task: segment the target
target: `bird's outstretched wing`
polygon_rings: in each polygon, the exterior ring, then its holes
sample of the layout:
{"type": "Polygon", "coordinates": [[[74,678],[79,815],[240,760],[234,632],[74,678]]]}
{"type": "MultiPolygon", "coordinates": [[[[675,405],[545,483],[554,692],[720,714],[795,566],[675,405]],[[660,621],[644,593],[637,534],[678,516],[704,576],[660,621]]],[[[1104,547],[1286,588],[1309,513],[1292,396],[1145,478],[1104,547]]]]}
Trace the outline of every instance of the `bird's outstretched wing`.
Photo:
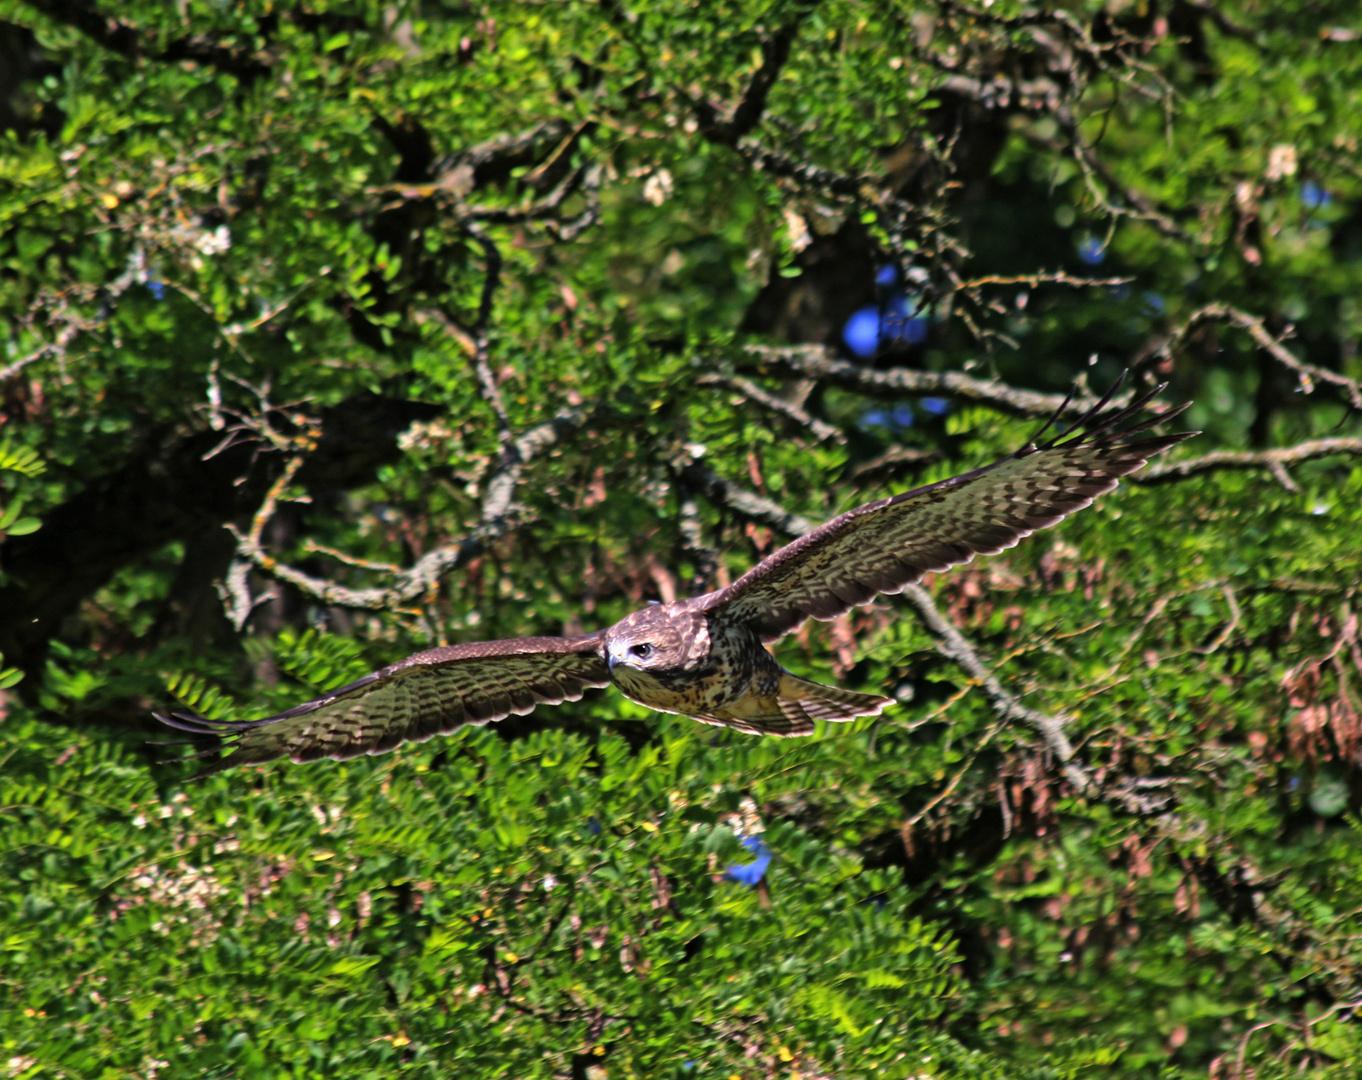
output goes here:
{"type": "Polygon", "coordinates": [[[881,593],[895,593],[924,575],[1011,547],[1033,532],[1053,525],[1117,486],[1119,478],[1142,467],[1148,458],[1197,433],[1132,438],[1184,411],[1186,405],[1127,425],[1164,386],[1107,415],[1100,415],[1120,383],[1068,433],[1038,445],[1035,440],[998,462],[919,489],[862,505],[835,518],[774,553],[729,586],[691,601],[698,609],[719,612],[750,627],[767,643],[792,631],[808,617],[829,620],[881,593]]]}
{"type": "Polygon", "coordinates": [[[251,721],[212,721],[184,713],[156,714],[161,722],[188,733],[220,735],[231,753],[198,775],[203,776],[241,764],[267,761],[286,756],[299,763],[327,757],[342,759],[385,752],[406,741],[419,741],[469,725],[481,725],[514,714],[526,714],[542,703],[552,704],[581,699],[584,688],[610,685],[599,633],[578,637],[535,637],[463,644],[420,652],[323,696],[270,717],[251,721]]]}

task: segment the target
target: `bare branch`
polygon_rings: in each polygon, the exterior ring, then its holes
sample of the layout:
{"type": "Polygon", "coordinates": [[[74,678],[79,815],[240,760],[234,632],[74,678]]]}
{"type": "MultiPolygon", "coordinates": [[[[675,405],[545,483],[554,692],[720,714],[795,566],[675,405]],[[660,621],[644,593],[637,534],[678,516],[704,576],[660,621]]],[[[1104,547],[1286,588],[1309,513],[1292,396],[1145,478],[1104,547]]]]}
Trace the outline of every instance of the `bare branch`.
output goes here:
{"type": "Polygon", "coordinates": [[[586,207],[576,218],[564,222],[552,217],[546,220],[546,230],[559,242],[570,243],[599,221],[600,211],[599,190],[605,171],[603,166],[596,164],[587,168],[580,188],[586,201],[586,207]]]}
{"type": "Polygon", "coordinates": [[[695,489],[684,480],[684,469],[678,480],[679,526],[684,551],[694,565],[694,573],[688,591],[694,594],[706,592],[712,587],[720,562],[718,553],[715,548],[705,542],[695,489]]]}
{"type": "Polygon", "coordinates": [[[1286,466],[1337,454],[1362,455],[1362,436],[1315,439],[1290,446],[1260,451],[1215,451],[1196,458],[1152,463],[1145,470],[1129,479],[1139,483],[1149,483],[1182,478],[1199,473],[1226,469],[1267,468],[1289,490],[1299,490],[1284,472],[1286,466]]]}
{"type": "MultiPolygon", "coordinates": [[[[519,166],[535,164],[545,143],[558,144],[573,131],[564,118],[544,121],[525,131],[512,134],[501,134],[456,153],[436,163],[432,170],[435,187],[447,189],[460,195],[479,187],[519,166]]],[[[416,197],[426,197],[430,192],[422,189],[416,197]]]]}
{"type": "Polygon", "coordinates": [[[490,404],[497,419],[498,435],[504,454],[513,451],[514,446],[507,413],[489,363],[489,337],[491,316],[495,292],[499,284],[502,261],[499,251],[494,242],[479,230],[470,225],[466,229],[483,248],[487,263],[478,313],[473,335],[475,348],[473,361],[484,399],[490,404]]]}
{"type": "Polygon", "coordinates": [[[245,535],[236,530],[239,555],[265,573],[296,588],[308,596],[328,605],[373,610],[398,610],[436,588],[445,575],[472,560],[517,522],[512,500],[525,465],[554,444],[605,413],[599,407],[572,407],[561,411],[552,419],[531,428],[512,440],[514,453],[502,457],[487,484],[479,524],[460,540],[429,551],[410,568],[396,575],[390,585],[355,590],[308,574],[281,563],[265,551],[259,537],[283,488],[277,483],[255,518],[261,525],[245,535]]]}
{"type": "Polygon", "coordinates": [[[786,534],[797,536],[813,530],[819,523],[788,511],[772,500],[734,485],[702,465],[693,462],[683,470],[683,478],[716,504],[734,509],[745,516],[786,534]]]}
{"type": "MultiPolygon", "coordinates": [[[[139,60],[148,50],[144,30],[99,12],[95,4],[86,0],[26,0],[27,4],[52,19],[75,28],[102,47],[132,60],[139,60]]],[[[167,41],[162,47],[150,51],[151,55],[167,61],[191,60],[234,75],[247,83],[272,72],[272,60],[267,50],[256,52],[226,45],[202,35],[188,35],[167,41]]]]}
{"type": "Polygon", "coordinates": [[[229,620],[238,632],[242,631],[255,608],[276,599],[277,595],[273,590],[253,597],[250,592],[249,579],[250,563],[238,557],[233,559],[225,580],[218,585],[217,589],[229,620]]]}
{"type": "Polygon", "coordinates": [[[753,163],[775,175],[794,180],[803,185],[814,188],[825,194],[860,200],[871,191],[873,186],[868,180],[826,169],[813,164],[799,161],[783,153],[765,147],[751,139],[740,139],[734,147],[753,163]]]}
{"type": "Polygon", "coordinates": [[[1298,375],[1300,392],[1307,394],[1313,393],[1315,381],[1327,383],[1340,389],[1354,409],[1362,409],[1362,382],[1298,359],[1284,345],[1282,340],[1269,332],[1260,318],[1233,306],[1216,302],[1197,310],[1153,353],[1154,357],[1169,356],[1197,327],[1209,322],[1226,322],[1247,332],[1256,344],[1284,366],[1298,375]]]}
{"type": "Polygon", "coordinates": [[[813,4],[799,9],[793,19],[761,43],[762,61],[729,120],[721,121],[716,118],[714,106],[704,103],[700,106],[700,120],[706,135],[711,141],[731,145],[755,128],[764,113],[768,94],[788,59],[791,48],[803,20],[811,11],[813,4]]]}
{"type": "Polygon", "coordinates": [[[738,376],[718,374],[700,376],[699,385],[728,387],[756,404],[776,413],[809,430],[818,440],[842,443],[846,442],[845,435],[837,427],[815,417],[796,405],[772,394],[748,380],[738,376]]]}
{"type": "Polygon", "coordinates": [[[9,379],[30,364],[50,356],[64,361],[72,345],[80,335],[100,329],[112,315],[117,300],[135,284],[146,282],[148,276],[146,252],[139,246],[130,253],[125,269],[116,277],[105,284],[97,286],[84,285],[56,292],[43,291],[36,299],[23,323],[31,325],[36,322],[39,311],[46,309],[48,325],[61,325],[53,338],[25,355],[0,368],[0,382],[9,379]],[[95,309],[93,315],[83,313],[77,306],[83,302],[92,302],[95,309]]]}
{"type": "Polygon", "coordinates": [[[1098,286],[1113,287],[1129,284],[1137,279],[1130,277],[1102,278],[1076,277],[1060,271],[1008,276],[990,275],[961,281],[955,286],[956,290],[974,290],[986,285],[1027,285],[1034,288],[1044,284],[1057,284],[1078,287],[1098,286]]]}
{"type": "Polygon", "coordinates": [[[994,710],[1005,719],[1021,721],[1036,731],[1059,762],[1065,776],[1078,792],[1083,793],[1096,785],[1086,769],[1077,762],[1074,750],[1064,731],[1065,720],[1022,705],[1016,697],[1008,693],[965,637],[938,609],[929,591],[920,584],[914,583],[904,587],[902,594],[916,610],[929,630],[938,639],[938,650],[954,661],[984,690],[994,710]]]}
{"type": "Polygon", "coordinates": [[[1123,183],[1114,175],[1103,160],[1084,141],[1078,122],[1066,108],[1058,108],[1052,112],[1066,134],[1072,156],[1082,170],[1087,188],[1104,213],[1114,218],[1124,217],[1146,222],[1167,238],[1190,244],[1196,243],[1195,238],[1174,220],[1171,210],[1159,206],[1138,189],[1123,183]],[[1113,202],[1107,194],[1108,190],[1118,192],[1121,202],[1113,202]]]}
{"type": "MultiPolygon", "coordinates": [[[[1065,404],[1065,396],[1016,388],[995,379],[982,379],[960,372],[933,372],[904,368],[873,368],[838,359],[830,349],[817,345],[792,346],[750,346],[745,350],[759,365],[780,371],[821,378],[874,395],[895,395],[914,394],[950,396],[993,406],[1015,415],[1033,417],[1049,416],[1065,404]]],[[[1096,404],[1098,396],[1086,392],[1075,395],[1067,410],[1069,414],[1080,414],[1096,404]]]]}
{"type": "Polygon", "coordinates": [[[465,219],[492,224],[507,224],[543,220],[555,217],[568,197],[577,191],[594,167],[584,166],[572,170],[550,194],[522,209],[512,209],[472,207],[464,212],[465,219]]]}

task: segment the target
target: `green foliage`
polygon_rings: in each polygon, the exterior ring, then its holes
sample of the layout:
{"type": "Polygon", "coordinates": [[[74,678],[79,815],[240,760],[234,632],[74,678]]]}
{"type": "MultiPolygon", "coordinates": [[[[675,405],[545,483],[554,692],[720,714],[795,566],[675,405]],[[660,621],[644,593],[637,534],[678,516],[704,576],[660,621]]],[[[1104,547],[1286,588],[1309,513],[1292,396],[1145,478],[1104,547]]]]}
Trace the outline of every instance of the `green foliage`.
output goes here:
{"type": "Polygon", "coordinates": [[[443,1076],[787,1080],[834,1077],[1356,1077],[1362,970],[1362,629],[1362,468],[1357,468],[1362,334],[1362,72],[1355,5],[914,3],[553,4],[0,4],[0,649],[0,1062],[13,1076],[443,1076]],[[1126,366],[1193,404],[1186,458],[1228,449],[1247,455],[1182,477],[1130,482],[1053,531],[928,583],[937,604],[1018,701],[1061,722],[1096,787],[1078,792],[1042,739],[942,651],[907,601],[889,598],[781,641],[778,659],[797,675],[896,695],[902,706],[803,740],[760,740],[653,713],[611,692],[375,758],[234,770],[191,786],[154,740],[151,709],[242,721],[283,710],[436,643],[593,630],[704,575],[731,581],[789,537],[763,499],[809,521],[983,464],[1026,443],[1047,411],[1011,391],[1106,387],[1126,366]],[[889,263],[906,275],[926,338],[854,358],[841,333],[889,263]],[[771,859],[755,888],[726,876],[760,837],[771,859]]]}
{"type": "MultiPolygon", "coordinates": [[[[28,478],[36,477],[44,471],[44,465],[36,451],[30,447],[12,444],[8,439],[0,439],[0,469],[17,473],[28,478]]],[[[17,496],[8,498],[4,504],[0,504],[0,544],[8,536],[23,536],[37,531],[41,526],[41,521],[33,517],[20,517],[24,500],[17,496]]]]}
{"type": "Polygon", "coordinates": [[[13,445],[7,440],[0,440],[0,469],[13,471],[29,477],[35,477],[42,473],[44,466],[35,450],[30,447],[13,445]]]}

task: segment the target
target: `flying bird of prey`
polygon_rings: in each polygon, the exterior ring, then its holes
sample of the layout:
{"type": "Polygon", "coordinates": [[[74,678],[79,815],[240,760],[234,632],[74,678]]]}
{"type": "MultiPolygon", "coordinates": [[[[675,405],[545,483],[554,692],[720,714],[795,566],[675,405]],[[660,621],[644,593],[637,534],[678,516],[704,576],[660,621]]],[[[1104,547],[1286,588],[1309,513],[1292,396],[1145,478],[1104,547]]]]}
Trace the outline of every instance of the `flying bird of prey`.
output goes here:
{"type": "Polygon", "coordinates": [[[318,698],[261,720],[217,722],[181,712],[157,716],[164,724],[196,735],[221,735],[231,752],[200,775],[237,765],[288,757],[297,762],[380,753],[404,743],[532,711],[536,706],[580,699],[585,688],[614,685],[629,698],[655,709],[750,733],[792,736],[812,733],[815,720],[844,721],[881,712],[893,699],[818,684],[784,671],[765,647],[809,619],[830,620],[882,593],[893,594],[929,573],[1001,551],[1091,503],[1152,457],[1195,433],[1135,437],[1185,410],[1186,405],[1145,419],[1138,414],[1161,387],[1103,415],[1113,390],[1069,432],[1038,444],[1049,424],[1027,446],[988,466],[849,510],[771,554],[729,586],[700,596],[644,607],[602,631],[577,637],[532,637],[462,644],[422,651],[318,698]]]}

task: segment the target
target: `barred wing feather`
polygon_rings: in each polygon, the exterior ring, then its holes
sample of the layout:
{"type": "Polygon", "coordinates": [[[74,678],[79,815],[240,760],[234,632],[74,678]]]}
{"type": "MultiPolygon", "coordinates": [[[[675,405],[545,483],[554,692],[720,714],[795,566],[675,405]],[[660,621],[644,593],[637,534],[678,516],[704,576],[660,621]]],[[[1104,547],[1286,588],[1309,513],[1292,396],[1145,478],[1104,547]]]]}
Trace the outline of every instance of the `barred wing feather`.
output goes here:
{"type": "Polygon", "coordinates": [[[827,621],[881,593],[896,593],[925,574],[969,561],[977,554],[993,554],[1014,545],[1034,531],[1047,528],[1117,486],[1119,478],[1141,468],[1148,459],[1196,433],[1132,438],[1181,413],[1185,406],[1127,425],[1163,386],[1102,417],[1109,395],[1069,433],[1039,445],[1034,441],[998,462],[944,481],[856,507],[772,554],[728,587],[695,600],[696,607],[748,624],[767,643],[789,633],[809,617],[827,621]]]}
{"type": "Polygon", "coordinates": [[[532,711],[539,704],[556,704],[580,699],[585,688],[610,685],[609,673],[601,651],[601,634],[571,638],[541,637],[470,643],[433,649],[409,657],[314,700],[267,718],[250,721],[212,721],[181,712],[157,716],[166,725],[194,734],[222,736],[231,753],[198,775],[206,775],[237,765],[287,757],[298,762],[382,753],[408,741],[422,741],[467,725],[479,725],[532,711]]]}

